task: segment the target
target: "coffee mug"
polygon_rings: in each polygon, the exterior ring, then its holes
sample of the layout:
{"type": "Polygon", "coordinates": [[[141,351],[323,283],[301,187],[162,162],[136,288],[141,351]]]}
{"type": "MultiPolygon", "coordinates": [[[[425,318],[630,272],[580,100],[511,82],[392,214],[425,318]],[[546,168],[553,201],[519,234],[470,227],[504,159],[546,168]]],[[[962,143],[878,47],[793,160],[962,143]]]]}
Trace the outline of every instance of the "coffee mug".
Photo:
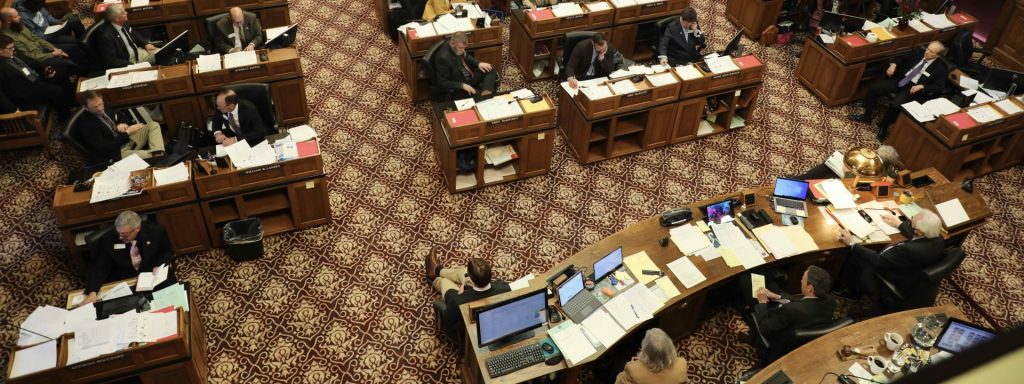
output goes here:
{"type": "Polygon", "coordinates": [[[887,332],[884,336],[884,340],[887,348],[891,351],[896,351],[902,346],[904,342],[904,338],[900,334],[893,332],[887,332]]]}
{"type": "Polygon", "coordinates": [[[880,374],[884,372],[888,365],[888,363],[885,359],[880,356],[875,355],[867,358],[869,369],[870,367],[870,372],[874,375],[880,374]]]}
{"type": "Polygon", "coordinates": [[[878,41],[878,37],[873,33],[867,33],[865,37],[865,40],[869,43],[874,43],[878,41]]]}

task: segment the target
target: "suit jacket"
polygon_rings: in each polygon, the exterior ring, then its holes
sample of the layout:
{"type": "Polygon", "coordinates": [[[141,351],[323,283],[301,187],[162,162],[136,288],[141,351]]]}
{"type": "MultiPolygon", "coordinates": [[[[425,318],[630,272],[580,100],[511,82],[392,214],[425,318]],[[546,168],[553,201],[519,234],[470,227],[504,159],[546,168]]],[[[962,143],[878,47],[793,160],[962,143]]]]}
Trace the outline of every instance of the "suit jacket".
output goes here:
{"type": "Polygon", "coordinates": [[[15,105],[22,109],[34,109],[44,104],[59,102],[65,96],[60,88],[45,81],[44,67],[39,63],[30,59],[17,56],[15,57],[20,60],[38,76],[35,81],[30,80],[29,76],[14,67],[10,62],[16,59],[0,58],[0,88],[15,105]]]}
{"type": "Polygon", "coordinates": [[[871,269],[897,284],[897,288],[904,290],[916,285],[918,278],[917,271],[939,263],[943,258],[944,241],[941,237],[913,239],[913,231],[910,220],[900,223],[899,230],[909,240],[890,246],[879,252],[858,244],[852,246],[852,257],[867,264],[866,267],[871,269]]]}
{"type": "Polygon", "coordinates": [[[676,18],[667,26],[664,33],[660,39],[658,51],[658,57],[665,56],[672,60],[681,61],[695,61],[701,56],[700,52],[706,45],[705,36],[702,32],[699,37],[690,32],[688,40],[684,35],[684,31],[678,18],[676,18]]]}
{"type": "Polygon", "coordinates": [[[18,108],[6,95],[2,89],[0,89],[0,114],[6,114],[15,112],[18,108]]]}
{"type": "MultiPolygon", "coordinates": [[[[924,85],[923,94],[919,97],[931,98],[936,97],[945,91],[945,86],[949,69],[944,62],[940,58],[936,58],[929,65],[922,69],[921,76],[916,83],[909,83],[912,84],[924,85]]],[[[897,82],[903,79],[915,66],[921,62],[924,56],[924,50],[919,48],[893,62],[897,67],[895,72],[891,79],[895,79],[897,82]]]]}
{"type": "Polygon", "coordinates": [[[45,6],[39,10],[38,14],[43,16],[43,25],[38,25],[33,18],[35,17],[37,13],[29,11],[28,9],[24,7],[24,0],[16,0],[12,5],[20,14],[22,18],[21,23],[36,36],[43,37],[45,33],[45,29],[50,26],[60,24],[61,20],[54,17],[49,13],[45,6]]]}
{"type": "Polygon", "coordinates": [[[793,340],[787,340],[787,330],[812,326],[826,323],[830,321],[837,302],[830,296],[823,296],[815,298],[808,298],[783,294],[790,302],[782,305],[770,307],[766,304],[759,303],[754,306],[754,315],[758,324],[758,331],[771,343],[778,343],[789,344],[793,340]]]}
{"type": "MultiPolygon", "coordinates": [[[[242,48],[247,47],[250,43],[254,45],[256,49],[261,49],[264,42],[263,30],[261,25],[255,14],[245,11],[241,28],[242,35],[240,38],[242,48]]],[[[230,16],[219,20],[216,24],[216,30],[213,34],[213,42],[216,50],[220,53],[225,54],[234,48],[234,29],[230,16]]]]}
{"type": "MultiPolygon", "coordinates": [[[[445,89],[458,90],[462,90],[462,85],[468,83],[470,79],[463,73],[461,60],[449,45],[447,44],[439,48],[434,57],[434,78],[439,86],[445,89]]],[[[465,55],[466,62],[469,67],[471,77],[473,71],[477,71],[480,62],[477,60],[467,51],[465,55]]]]}
{"type": "Polygon", "coordinates": [[[625,366],[623,371],[616,378],[615,384],[680,384],[688,382],[687,371],[687,361],[680,355],[671,366],[657,373],[650,371],[643,363],[638,360],[631,360],[625,366]]]}
{"type": "Polygon", "coordinates": [[[129,135],[116,131],[116,124],[123,123],[129,124],[130,119],[121,114],[111,112],[107,109],[104,113],[115,123],[115,132],[111,130],[98,116],[85,110],[76,122],[77,127],[78,139],[86,148],[87,154],[87,163],[91,165],[98,164],[111,164],[121,159],[121,147],[129,142],[129,135]]]}
{"type": "Polygon", "coordinates": [[[3,30],[3,34],[11,37],[14,41],[16,51],[21,55],[36,61],[42,62],[53,57],[52,52],[56,49],[53,45],[44,39],[33,34],[29,28],[25,27],[19,32],[15,32],[7,26],[3,30]]]}
{"type": "MultiPolygon", "coordinates": [[[[165,229],[160,224],[143,222],[139,233],[136,238],[136,245],[141,257],[140,267],[136,271],[132,266],[130,254],[131,244],[122,243],[116,231],[110,231],[90,245],[91,259],[86,293],[97,292],[102,285],[108,282],[136,277],[140,272],[152,272],[153,268],[163,264],[171,265],[175,256],[165,229]]],[[[168,282],[177,281],[173,278],[173,267],[168,276],[168,282]]]]}
{"type": "MultiPolygon", "coordinates": [[[[127,66],[131,64],[131,60],[134,56],[125,46],[120,35],[112,23],[106,22],[93,32],[92,43],[103,69],[118,68],[127,66]]],[[[123,29],[138,48],[143,48],[150,42],[132,29],[129,25],[125,24],[123,29]]]]}
{"type": "Polygon", "coordinates": [[[256,145],[263,141],[270,130],[264,122],[256,106],[247,100],[239,99],[238,109],[239,129],[242,132],[236,132],[232,130],[228,121],[224,114],[217,111],[212,118],[212,128],[214,132],[220,131],[228,137],[238,137],[246,140],[250,146],[256,145]]]}
{"type": "Polygon", "coordinates": [[[444,300],[446,308],[442,316],[442,329],[449,335],[453,335],[457,334],[456,330],[463,328],[463,323],[459,307],[460,305],[510,291],[509,283],[499,280],[494,280],[491,284],[491,289],[482,292],[477,291],[468,285],[461,294],[454,290],[445,291],[444,300]]]}
{"type": "MultiPolygon", "coordinates": [[[[579,80],[587,80],[586,74],[590,69],[593,63],[594,46],[592,40],[588,39],[578,43],[574,48],[566,64],[566,77],[575,77],[579,80]]],[[[595,76],[602,73],[606,76],[625,65],[622,55],[610,45],[610,42],[606,42],[609,46],[603,60],[599,60],[600,70],[595,68],[595,76]]]]}

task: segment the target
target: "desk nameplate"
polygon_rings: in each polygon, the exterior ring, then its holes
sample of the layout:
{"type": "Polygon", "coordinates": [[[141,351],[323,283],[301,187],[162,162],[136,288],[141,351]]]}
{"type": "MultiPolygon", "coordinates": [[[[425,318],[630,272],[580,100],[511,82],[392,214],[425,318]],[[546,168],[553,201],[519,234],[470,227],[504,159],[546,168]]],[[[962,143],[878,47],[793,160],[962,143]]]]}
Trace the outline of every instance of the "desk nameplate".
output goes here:
{"type": "Polygon", "coordinates": [[[258,9],[267,8],[277,6],[288,6],[288,0],[195,0],[195,14],[198,16],[206,16],[221,13],[227,13],[232,7],[236,6],[240,7],[244,10],[252,11],[258,9]]]}
{"type": "Polygon", "coordinates": [[[448,121],[444,120],[441,125],[450,146],[455,147],[480,143],[502,138],[514,136],[533,129],[554,126],[556,110],[555,105],[549,96],[543,96],[549,108],[544,110],[527,113],[512,117],[489,121],[482,121],[453,128],[448,121]]]}
{"type": "Polygon", "coordinates": [[[195,186],[202,200],[222,196],[228,194],[236,194],[269,186],[286,184],[294,181],[323,175],[323,164],[321,155],[316,155],[307,157],[289,160],[257,168],[244,170],[237,170],[230,168],[219,168],[217,174],[213,175],[198,174],[195,180],[195,186]]]}
{"type": "Polygon", "coordinates": [[[63,228],[111,219],[124,210],[130,209],[140,212],[155,210],[196,201],[196,194],[191,182],[181,182],[146,189],[139,195],[96,203],[90,205],[91,191],[74,192],[73,186],[58,186],[54,198],[54,208],[59,226],[63,228]]]}
{"type": "Polygon", "coordinates": [[[690,5],[691,0],[666,0],[664,1],[642,4],[635,4],[623,7],[616,7],[614,3],[611,3],[614,10],[614,25],[619,25],[672,16],[677,15],[684,9],[690,5]]]}
{"type": "Polygon", "coordinates": [[[197,93],[216,92],[225,85],[229,84],[246,82],[267,83],[287,79],[302,77],[303,73],[297,48],[283,48],[274,50],[267,50],[268,60],[254,65],[225,69],[193,74],[196,89],[197,93]]]}
{"type": "MultiPolygon", "coordinates": [[[[471,30],[466,32],[469,41],[466,48],[475,48],[502,44],[502,30],[501,25],[497,25],[471,30]]],[[[426,37],[410,39],[405,33],[399,33],[399,44],[406,50],[410,56],[414,58],[423,56],[433,45],[450,35],[438,35],[426,37]]]]}
{"type": "MultiPolygon", "coordinates": [[[[191,96],[195,94],[195,88],[191,73],[191,62],[177,65],[157,68],[160,76],[157,80],[116,89],[103,89],[95,91],[102,95],[108,107],[115,107],[136,106],[184,96],[191,96]]],[[[77,89],[81,89],[81,78],[77,89]]]]}

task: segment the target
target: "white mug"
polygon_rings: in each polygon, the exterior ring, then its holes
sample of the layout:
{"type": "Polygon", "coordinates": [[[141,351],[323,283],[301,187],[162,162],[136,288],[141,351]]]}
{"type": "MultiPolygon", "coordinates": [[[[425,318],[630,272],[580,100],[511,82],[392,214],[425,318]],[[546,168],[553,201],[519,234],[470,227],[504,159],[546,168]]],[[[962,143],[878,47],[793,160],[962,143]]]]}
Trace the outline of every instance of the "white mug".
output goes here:
{"type": "Polygon", "coordinates": [[[880,374],[884,372],[888,365],[888,363],[885,359],[880,356],[875,355],[867,358],[868,365],[871,373],[874,375],[880,374]]]}
{"type": "Polygon", "coordinates": [[[902,346],[904,342],[904,338],[900,334],[893,332],[887,332],[884,336],[884,340],[887,348],[891,351],[895,352],[902,346]]]}
{"type": "Polygon", "coordinates": [[[870,32],[865,35],[865,40],[869,43],[874,43],[878,41],[878,37],[872,32],[870,32]]]}

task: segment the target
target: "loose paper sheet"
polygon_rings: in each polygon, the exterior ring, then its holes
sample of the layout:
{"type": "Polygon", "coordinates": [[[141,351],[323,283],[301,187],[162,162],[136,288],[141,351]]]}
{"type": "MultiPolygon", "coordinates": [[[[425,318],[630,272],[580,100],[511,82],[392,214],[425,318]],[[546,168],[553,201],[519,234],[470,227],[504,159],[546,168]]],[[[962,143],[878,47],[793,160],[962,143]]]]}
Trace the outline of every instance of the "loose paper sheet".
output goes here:
{"type": "Polygon", "coordinates": [[[958,197],[953,199],[936,205],[936,209],[947,228],[950,228],[965,222],[970,219],[958,197]]]}
{"type": "MultiPolygon", "coordinates": [[[[697,285],[706,280],[705,276],[692,262],[688,257],[684,256],[673,261],[667,265],[672,274],[688,289],[692,288],[697,285]]],[[[667,280],[667,276],[658,279],[660,283],[662,278],[667,280]]],[[[671,284],[671,280],[666,282],[671,284]]]]}

